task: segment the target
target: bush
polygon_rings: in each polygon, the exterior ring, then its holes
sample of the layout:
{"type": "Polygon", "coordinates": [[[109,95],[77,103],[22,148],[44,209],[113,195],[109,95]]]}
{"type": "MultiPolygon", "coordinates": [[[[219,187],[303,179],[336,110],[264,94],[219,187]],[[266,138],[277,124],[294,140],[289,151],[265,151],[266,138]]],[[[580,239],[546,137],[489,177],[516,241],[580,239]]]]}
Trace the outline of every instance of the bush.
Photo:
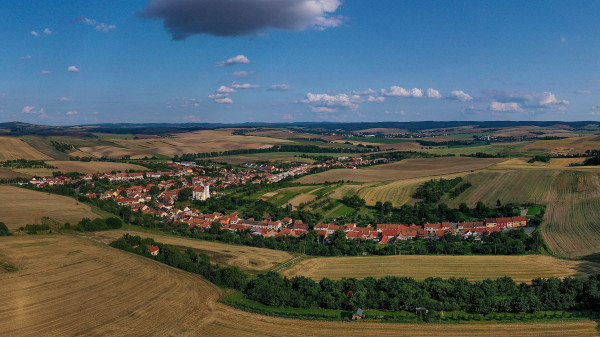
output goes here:
{"type": "Polygon", "coordinates": [[[0,236],[7,236],[11,235],[10,231],[9,230],[5,224],[6,223],[0,222],[0,236]]]}

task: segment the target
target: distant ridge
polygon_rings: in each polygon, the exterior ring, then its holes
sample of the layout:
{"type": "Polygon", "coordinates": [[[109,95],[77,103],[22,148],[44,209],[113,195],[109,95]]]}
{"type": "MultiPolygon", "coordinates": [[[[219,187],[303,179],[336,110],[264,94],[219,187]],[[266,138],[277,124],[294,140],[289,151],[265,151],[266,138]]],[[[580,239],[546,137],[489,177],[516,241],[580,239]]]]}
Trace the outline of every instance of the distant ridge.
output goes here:
{"type": "Polygon", "coordinates": [[[93,133],[113,133],[122,134],[126,133],[143,134],[160,134],[177,133],[208,129],[231,127],[241,128],[264,127],[304,128],[314,130],[326,130],[330,131],[337,130],[354,131],[366,129],[385,128],[392,128],[416,131],[431,129],[452,128],[468,126],[476,126],[480,128],[498,128],[528,126],[567,128],[573,129],[594,128],[600,129],[600,121],[577,121],[573,122],[555,121],[418,121],[416,122],[353,122],[349,123],[331,122],[304,122],[282,123],[234,123],[230,124],[218,123],[108,123],[65,126],[53,126],[39,125],[20,122],[12,122],[0,123],[0,135],[43,135],[47,136],[56,135],[65,135],[89,137],[94,137],[93,133]]]}

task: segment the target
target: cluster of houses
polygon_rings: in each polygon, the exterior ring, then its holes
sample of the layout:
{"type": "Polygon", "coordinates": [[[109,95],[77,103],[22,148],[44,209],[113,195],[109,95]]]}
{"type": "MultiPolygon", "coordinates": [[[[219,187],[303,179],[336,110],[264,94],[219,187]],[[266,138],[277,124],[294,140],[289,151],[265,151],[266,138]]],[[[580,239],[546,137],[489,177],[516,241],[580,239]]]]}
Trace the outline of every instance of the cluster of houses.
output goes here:
{"type": "MultiPolygon", "coordinates": [[[[289,177],[307,174],[312,170],[318,168],[351,168],[355,169],[361,166],[387,162],[386,158],[381,158],[370,160],[359,157],[341,157],[317,164],[309,164],[303,163],[284,169],[269,165],[245,164],[246,170],[236,170],[211,166],[205,166],[199,165],[194,162],[166,162],[173,170],[163,172],[159,171],[153,172],[121,172],[98,174],[88,174],[81,178],[91,183],[95,178],[100,179],[107,178],[110,182],[121,181],[133,181],[148,178],[156,179],[161,177],[178,178],[192,176],[202,180],[206,183],[220,188],[251,183],[277,182],[289,177]],[[205,176],[207,170],[216,173],[210,177],[205,176]]],[[[55,177],[34,177],[28,183],[40,187],[59,185],[76,182],[81,180],[62,175],[55,177]]]]}
{"type": "MultiPolygon", "coordinates": [[[[484,221],[452,223],[448,222],[436,223],[427,223],[423,225],[387,224],[368,225],[364,228],[354,223],[341,224],[329,223],[315,225],[312,229],[325,238],[340,230],[345,232],[346,239],[371,240],[384,244],[392,243],[398,240],[406,240],[419,238],[436,240],[447,234],[456,235],[464,238],[473,237],[477,239],[498,231],[527,226],[527,218],[522,216],[516,217],[492,218],[484,221]]],[[[217,213],[205,214],[194,208],[177,209],[171,204],[161,204],[156,209],[145,206],[139,209],[133,205],[132,210],[150,214],[178,224],[185,224],[191,229],[205,230],[211,228],[215,222],[221,224],[221,229],[236,232],[248,231],[252,236],[273,237],[287,236],[298,237],[306,235],[311,228],[300,220],[294,220],[288,217],[280,220],[272,219],[266,214],[261,220],[239,218],[237,214],[225,214],[217,213]]]]}

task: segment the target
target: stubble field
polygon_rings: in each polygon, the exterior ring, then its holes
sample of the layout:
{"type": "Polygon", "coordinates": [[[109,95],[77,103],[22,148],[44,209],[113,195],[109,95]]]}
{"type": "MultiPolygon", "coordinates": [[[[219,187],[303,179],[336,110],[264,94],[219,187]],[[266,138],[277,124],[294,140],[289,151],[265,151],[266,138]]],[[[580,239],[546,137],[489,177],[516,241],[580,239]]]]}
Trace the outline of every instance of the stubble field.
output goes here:
{"type": "Polygon", "coordinates": [[[222,290],[197,275],[178,270],[145,258],[108,247],[100,243],[82,238],[63,235],[46,236],[0,237],[0,250],[2,257],[18,267],[19,271],[0,273],[0,295],[3,305],[0,317],[0,331],[7,335],[38,336],[43,334],[68,336],[75,335],[119,336],[140,335],[183,336],[349,336],[353,335],[370,336],[394,335],[417,336],[479,336],[492,334],[496,336],[598,336],[597,323],[589,320],[525,323],[482,324],[383,324],[372,322],[339,322],[307,321],[269,317],[240,311],[217,302],[222,290]]]}
{"type": "Polygon", "coordinates": [[[542,229],[542,233],[547,244],[551,251],[561,256],[572,257],[582,257],[600,252],[600,224],[598,220],[600,216],[600,173],[580,171],[568,169],[562,170],[538,169],[505,171],[501,170],[477,173],[466,176],[465,180],[470,182],[474,185],[455,199],[446,200],[450,206],[457,207],[462,201],[472,207],[479,201],[493,206],[499,199],[502,203],[513,202],[521,203],[534,202],[548,205],[542,229]]]}
{"type": "Polygon", "coordinates": [[[11,231],[27,224],[41,224],[41,217],[48,217],[61,223],[68,222],[75,224],[83,218],[88,218],[92,219],[100,217],[92,212],[90,206],[80,203],[73,199],[68,197],[28,190],[12,186],[0,186],[0,221],[4,222],[11,231]]]}
{"type": "Polygon", "coordinates": [[[18,138],[10,137],[0,137],[0,161],[13,160],[17,159],[40,160],[44,160],[53,159],[48,156],[44,154],[32,147],[27,143],[25,141],[18,138]]]}
{"type": "Polygon", "coordinates": [[[448,174],[452,173],[473,171],[485,168],[503,160],[501,159],[487,158],[483,159],[479,158],[453,157],[438,157],[434,158],[407,159],[396,163],[386,164],[360,169],[335,169],[303,177],[298,180],[302,183],[322,183],[326,181],[331,181],[348,180],[356,182],[370,182],[387,181],[448,174]]]}
{"type": "Polygon", "coordinates": [[[131,230],[113,230],[100,232],[85,233],[84,236],[103,243],[107,244],[121,237],[127,233],[131,235],[137,235],[143,238],[153,238],[155,241],[180,247],[192,248],[199,252],[205,253],[210,257],[212,262],[225,266],[236,266],[246,272],[253,274],[262,273],[272,269],[280,264],[293,259],[294,255],[283,251],[245,246],[230,245],[222,243],[191,239],[160,234],[131,230]]]}
{"type": "Polygon", "coordinates": [[[517,282],[530,282],[533,278],[564,277],[584,277],[591,273],[600,273],[600,264],[590,262],[562,260],[543,255],[503,256],[429,256],[396,255],[398,256],[344,257],[326,257],[306,259],[283,271],[282,274],[289,277],[298,276],[305,276],[318,281],[326,277],[332,279],[373,277],[378,278],[389,276],[411,277],[421,281],[427,277],[456,278],[465,277],[472,281],[479,281],[490,278],[494,279],[505,276],[510,276],[517,282]]]}

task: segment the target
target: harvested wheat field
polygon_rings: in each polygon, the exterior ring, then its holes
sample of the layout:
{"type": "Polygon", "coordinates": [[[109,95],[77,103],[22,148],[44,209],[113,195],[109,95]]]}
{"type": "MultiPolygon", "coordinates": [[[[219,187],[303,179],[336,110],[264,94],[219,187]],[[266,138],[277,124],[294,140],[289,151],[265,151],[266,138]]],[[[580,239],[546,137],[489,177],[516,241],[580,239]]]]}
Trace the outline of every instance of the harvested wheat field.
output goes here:
{"type": "Polygon", "coordinates": [[[600,167],[592,166],[568,166],[572,163],[579,163],[583,162],[585,158],[552,158],[549,163],[539,162],[529,163],[527,158],[512,158],[489,167],[490,170],[518,170],[529,169],[538,170],[542,169],[565,170],[600,172],[600,167]]]}
{"type": "Polygon", "coordinates": [[[373,205],[378,201],[384,202],[389,200],[395,207],[400,206],[408,202],[412,199],[412,196],[419,186],[432,179],[438,179],[442,178],[447,179],[452,179],[456,177],[461,177],[469,174],[469,171],[455,174],[435,176],[404,179],[388,183],[380,183],[375,185],[362,188],[358,191],[358,195],[365,200],[368,205],[373,205]]]}
{"type": "Polygon", "coordinates": [[[127,163],[107,162],[91,162],[69,161],[51,161],[47,163],[56,167],[63,172],[69,172],[92,173],[101,173],[110,172],[114,170],[117,171],[134,170],[143,171],[147,171],[147,168],[137,165],[127,163]]]}
{"type": "Polygon", "coordinates": [[[397,180],[429,176],[434,176],[453,173],[473,171],[485,168],[501,161],[503,159],[487,158],[441,157],[431,158],[408,159],[395,163],[381,165],[359,169],[335,169],[315,174],[302,177],[298,181],[302,183],[321,183],[327,181],[331,181],[348,180],[358,182],[367,182],[397,180]]]}
{"type": "Polygon", "coordinates": [[[539,170],[514,170],[507,171],[493,170],[467,175],[464,180],[471,182],[473,186],[454,199],[442,199],[453,207],[457,207],[462,201],[473,207],[479,200],[491,206],[498,200],[504,203],[512,202],[519,203],[535,202],[548,205],[542,228],[542,233],[547,244],[551,251],[564,257],[581,257],[600,252],[600,202],[600,173],[569,170],[559,170],[541,169],[539,170]]]}
{"type": "Polygon", "coordinates": [[[231,245],[222,243],[198,240],[153,233],[131,230],[112,230],[103,232],[85,233],[83,235],[94,240],[107,244],[121,237],[126,233],[144,238],[150,237],[156,241],[181,247],[189,247],[206,254],[211,257],[211,261],[224,266],[236,266],[249,273],[255,274],[265,272],[272,269],[278,265],[294,258],[294,255],[283,251],[245,246],[231,245]]]}
{"type": "Polygon", "coordinates": [[[18,138],[8,137],[0,137],[0,161],[13,160],[17,159],[40,160],[48,160],[53,158],[51,158],[32,147],[26,142],[18,138]]]}
{"type": "Polygon", "coordinates": [[[502,256],[437,256],[429,255],[423,256],[405,255],[401,256],[340,257],[328,257],[314,258],[303,260],[289,269],[283,271],[282,274],[289,277],[298,276],[303,276],[318,280],[326,277],[331,279],[356,278],[395,276],[410,277],[420,280],[430,277],[448,278],[453,277],[465,277],[473,281],[509,276],[517,282],[530,282],[533,278],[563,277],[572,276],[581,277],[600,272],[600,264],[590,262],[561,260],[545,255],[502,256]]]}
{"type": "Polygon", "coordinates": [[[31,177],[31,175],[26,173],[11,170],[2,168],[0,168],[0,179],[12,179],[21,177],[26,178],[31,177]]]}
{"type": "Polygon", "coordinates": [[[250,149],[267,148],[276,144],[291,143],[291,141],[265,137],[237,135],[232,135],[233,129],[221,129],[217,130],[206,130],[177,134],[172,137],[166,137],[155,139],[138,139],[134,140],[114,139],[110,140],[126,149],[140,153],[148,153],[166,155],[171,156],[177,154],[220,151],[243,149],[250,149]]]}
{"type": "Polygon", "coordinates": [[[98,157],[117,158],[121,158],[127,155],[134,159],[146,157],[152,157],[154,154],[147,152],[142,152],[125,148],[113,146],[103,145],[98,146],[80,147],[80,152],[84,152],[87,156],[98,157]]]}
{"type": "Polygon", "coordinates": [[[520,149],[520,152],[527,153],[534,153],[567,154],[578,154],[585,153],[586,150],[593,150],[598,148],[600,144],[600,136],[596,135],[588,135],[590,136],[563,138],[565,139],[539,140],[534,142],[520,149]]]}
{"type": "Polygon", "coordinates": [[[84,238],[62,235],[0,237],[0,250],[4,258],[20,269],[11,273],[0,273],[2,308],[0,318],[0,331],[7,335],[31,336],[50,335],[70,336],[81,335],[114,336],[150,335],[171,336],[362,336],[400,335],[411,336],[479,336],[492,334],[496,336],[598,336],[598,323],[587,320],[533,323],[479,324],[385,324],[371,322],[340,322],[308,321],[269,317],[240,311],[217,302],[222,290],[197,275],[178,270],[143,257],[117,250],[84,238]]]}
{"type": "Polygon", "coordinates": [[[27,224],[41,224],[41,217],[48,217],[61,223],[68,222],[75,224],[83,218],[88,218],[92,219],[100,217],[92,212],[90,206],[82,204],[71,198],[62,196],[29,190],[11,186],[0,186],[0,221],[4,222],[9,229],[16,229],[27,224]]]}

